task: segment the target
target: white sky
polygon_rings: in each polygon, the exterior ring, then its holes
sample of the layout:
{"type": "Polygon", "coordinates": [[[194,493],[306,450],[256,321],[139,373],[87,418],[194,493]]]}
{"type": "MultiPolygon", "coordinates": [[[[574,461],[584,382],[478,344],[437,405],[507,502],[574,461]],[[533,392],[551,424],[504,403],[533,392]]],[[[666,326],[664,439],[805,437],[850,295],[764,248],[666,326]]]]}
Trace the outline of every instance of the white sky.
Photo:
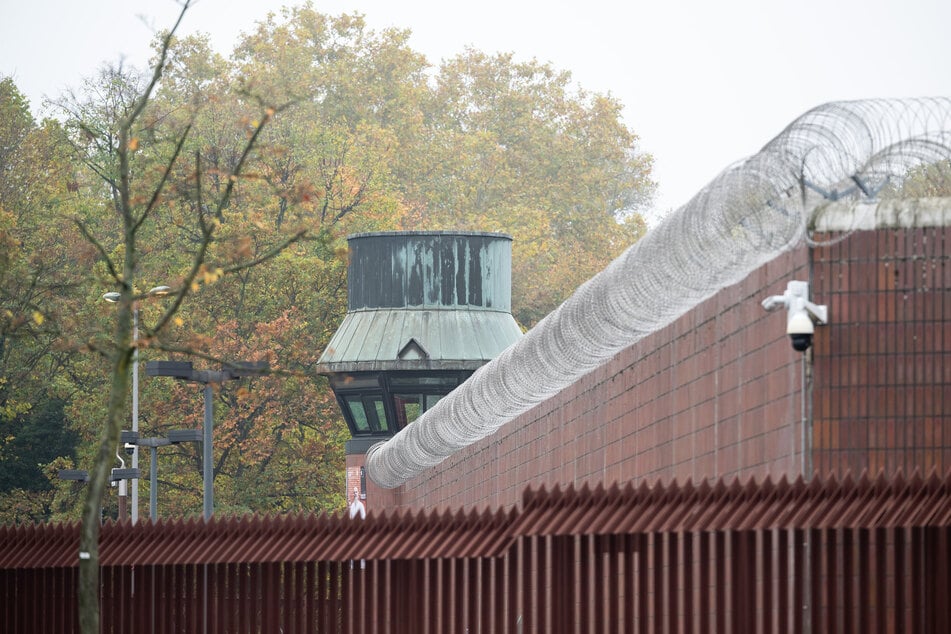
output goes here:
{"type": "MultiPolygon", "coordinates": [[[[466,44],[486,52],[514,52],[519,60],[535,58],[571,72],[574,80],[587,91],[613,94],[625,105],[625,121],[641,138],[641,149],[655,156],[655,178],[660,184],[657,212],[680,206],[728,165],[755,152],[803,111],[826,101],[870,97],[951,96],[951,0],[574,0],[521,1],[475,0],[464,5],[443,0],[328,0],[315,2],[317,10],[330,14],[361,12],[375,31],[392,25],[413,31],[411,45],[435,64],[460,52],[466,44]]],[[[42,97],[56,97],[107,61],[146,65],[152,30],[170,27],[179,7],[173,0],[5,0],[0,23],[0,76],[12,76],[40,115],[42,97]]],[[[240,32],[294,0],[200,0],[186,17],[181,32],[209,32],[216,49],[227,56],[240,32]]]]}

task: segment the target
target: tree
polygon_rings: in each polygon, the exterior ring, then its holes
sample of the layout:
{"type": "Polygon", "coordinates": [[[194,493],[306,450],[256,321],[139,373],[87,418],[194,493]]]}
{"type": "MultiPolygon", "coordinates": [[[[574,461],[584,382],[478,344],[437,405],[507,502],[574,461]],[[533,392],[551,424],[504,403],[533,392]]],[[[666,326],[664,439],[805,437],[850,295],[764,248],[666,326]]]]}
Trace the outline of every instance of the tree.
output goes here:
{"type": "MultiPolygon", "coordinates": [[[[337,423],[336,403],[327,385],[314,380],[314,368],[320,351],[298,309],[290,308],[274,320],[249,324],[247,320],[224,320],[198,351],[203,354],[235,359],[251,358],[264,352],[272,374],[214,386],[215,407],[228,413],[215,424],[214,478],[216,485],[216,511],[232,514],[256,512],[284,513],[305,510],[339,508],[344,504],[341,470],[346,429],[337,423]]],[[[184,516],[200,508],[197,492],[202,468],[199,449],[183,446],[167,458],[163,454],[163,506],[166,512],[184,516]]],[[[174,421],[186,427],[202,426],[201,390],[190,384],[175,383],[163,387],[167,397],[149,407],[149,416],[156,421],[174,421]]]]}
{"type": "Polygon", "coordinates": [[[76,433],[65,426],[64,402],[57,398],[32,403],[30,411],[8,420],[0,420],[0,497],[3,501],[4,512],[3,521],[18,523],[26,521],[40,522],[49,514],[53,499],[53,487],[44,472],[44,467],[64,457],[73,457],[76,443],[76,433]],[[24,514],[17,503],[28,497],[30,502],[24,514]]]}
{"type": "Polygon", "coordinates": [[[224,169],[203,163],[200,149],[192,155],[185,152],[194,118],[185,121],[180,128],[170,131],[156,127],[162,115],[150,109],[155,92],[161,80],[175,32],[191,3],[186,0],[173,28],[160,37],[151,74],[140,82],[135,76],[114,68],[103,76],[102,93],[86,101],[75,98],[61,102],[69,121],[69,138],[78,160],[97,176],[114,213],[114,239],[82,215],[75,219],[83,235],[98,253],[106,273],[120,294],[111,343],[91,341],[89,346],[107,357],[111,366],[107,412],[90,474],[83,511],[80,545],[79,612],[82,632],[99,632],[98,590],[99,584],[98,542],[100,506],[118,440],[125,400],[129,393],[129,370],[135,347],[154,345],[170,351],[191,352],[161,339],[173,326],[178,312],[189,295],[229,273],[249,269],[273,257],[308,234],[303,227],[286,233],[253,258],[239,256],[229,265],[209,267],[207,260],[215,238],[227,220],[228,208],[266,124],[285,107],[247,93],[249,107],[257,107],[257,117],[245,124],[246,138],[233,164],[224,169]],[[137,285],[147,267],[148,252],[139,252],[140,236],[162,211],[189,220],[188,232],[194,239],[187,268],[177,281],[171,301],[157,321],[140,324],[143,336],[133,343],[132,320],[137,303],[146,298],[137,285]]]}
{"type": "Polygon", "coordinates": [[[908,171],[900,183],[895,186],[888,186],[883,193],[883,197],[924,198],[933,197],[941,197],[951,195],[951,161],[945,160],[937,160],[923,152],[925,161],[908,171]]]}
{"type": "MultiPolygon", "coordinates": [[[[216,386],[215,488],[217,505],[226,512],[282,512],[342,507],[343,446],[346,430],[324,379],[315,376],[316,361],[346,309],[346,249],[343,239],[348,233],[396,228],[401,205],[388,173],[392,133],[378,126],[354,122],[320,102],[321,88],[287,79],[309,75],[304,59],[321,57],[308,50],[292,51],[286,37],[269,31],[280,28],[268,21],[253,38],[260,59],[249,59],[232,72],[243,89],[271,90],[296,99],[295,107],[267,125],[251,158],[241,188],[230,199],[228,213],[207,253],[207,271],[229,267],[237,257],[255,258],[290,227],[305,227],[315,239],[299,243],[269,260],[201,286],[194,302],[180,308],[181,330],[196,335],[179,347],[199,352],[206,358],[248,358],[247,341],[255,341],[281,377],[216,386]],[[274,50],[283,52],[276,61],[293,60],[292,67],[271,67],[274,50]],[[273,442],[259,436],[268,430],[273,442]]],[[[215,158],[214,170],[227,169],[234,157],[237,138],[229,122],[246,116],[237,103],[222,96],[228,69],[206,61],[212,59],[202,38],[187,38],[171,46],[168,56],[173,81],[164,83],[155,100],[171,111],[177,103],[204,103],[193,122],[189,146],[215,158]],[[186,79],[194,74],[203,78],[200,83],[186,79]]],[[[162,511],[184,514],[195,511],[195,482],[200,462],[195,449],[183,446],[162,454],[162,511]]],[[[145,385],[142,398],[150,429],[197,423],[201,410],[197,392],[191,386],[145,385]],[[167,399],[170,388],[178,397],[167,399]]],[[[181,218],[159,214],[166,229],[180,226],[181,218]]]]}
{"type": "Polygon", "coordinates": [[[513,234],[513,311],[520,322],[530,326],[552,310],[576,288],[642,235],[645,228],[638,211],[649,201],[655,187],[650,178],[651,158],[637,151],[637,136],[620,121],[621,106],[614,98],[572,90],[570,75],[534,61],[517,63],[510,53],[490,56],[472,49],[440,66],[432,96],[426,107],[426,132],[417,148],[401,154],[412,158],[397,169],[408,200],[416,203],[409,214],[409,224],[421,223],[433,228],[498,230],[513,234]]]}
{"type": "Polygon", "coordinates": [[[68,425],[64,407],[69,398],[67,386],[53,377],[70,371],[72,357],[61,344],[64,331],[72,327],[75,281],[71,271],[90,262],[90,249],[78,244],[62,212],[80,196],[70,190],[73,181],[69,161],[58,142],[61,130],[53,121],[37,125],[29,112],[29,105],[10,79],[1,79],[0,84],[0,505],[9,511],[3,515],[6,521],[40,521],[48,515],[53,493],[44,467],[60,457],[71,458],[75,452],[76,433],[68,425]],[[29,504],[22,504],[22,497],[30,497],[29,504]]]}
{"type": "MultiPolygon", "coordinates": [[[[7,167],[0,185],[0,294],[0,395],[7,428],[23,434],[26,421],[55,399],[63,402],[61,429],[78,437],[74,456],[65,450],[39,469],[50,478],[58,467],[86,467],[103,457],[118,425],[129,416],[128,386],[114,382],[120,360],[127,369],[133,347],[115,328],[128,330],[132,306],[138,306],[142,325],[138,347],[142,361],[189,355],[200,365],[266,356],[280,375],[221,385],[216,391],[216,497],[225,512],[275,512],[338,508],[341,504],[343,422],[322,379],[313,376],[315,362],[346,310],[346,235],[401,228],[503,231],[514,236],[514,312],[523,325],[531,325],[641,234],[639,208],[651,194],[650,159],[637,150],[637,137],[623,122],[615,99],[574,89],[569,75],[544,64],[467,51],[435,68],[408,45],[408,30],[370,31],[360,15],[325,16],[308,4],[264,19],[227,58],[212,50],[205,36],[158,35],[152,72],[108,67],[61,101],[61,121],[35,122],[12,83],[0,89],[1,132],[18,151],[2,155],[7,167]],[[175,295],[146,303],[141,291],[159,284],[175,286],[175,295]],[[125,293],[118,309],[99,300],[108,289],[125,293]],[[109,442],[103,442],[102,421],[109,421],[109,442]]],[[[200,419],[202,391],[167,380],[143,379],[141,386],[141,426],[150,436],[200,419]]],[[[198,455],[191,446],[162,450],[162,514],[196,513],[198,455]]],[[[41,505],[21,512],[75,520],[80,489],[53,479],[41,505]]]]}

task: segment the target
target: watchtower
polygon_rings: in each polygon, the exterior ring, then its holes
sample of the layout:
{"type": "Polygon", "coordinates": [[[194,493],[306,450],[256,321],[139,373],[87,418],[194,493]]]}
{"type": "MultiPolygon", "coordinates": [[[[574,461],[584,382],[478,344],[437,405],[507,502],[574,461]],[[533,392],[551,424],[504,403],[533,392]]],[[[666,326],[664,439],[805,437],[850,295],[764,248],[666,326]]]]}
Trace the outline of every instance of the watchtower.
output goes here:
{"type": "Polygon", "coordinates": [[[408,425],[482,366],[519,338],[522,332],[511,313],[511,237],[496,233],[472,232],[408,231],[349,235],[348,312],[319,360],[319,371],[328,377],[353,438],[347,444],[348,466],[352,456],[362,456],[372,444],[388,438],[408,425]]]}

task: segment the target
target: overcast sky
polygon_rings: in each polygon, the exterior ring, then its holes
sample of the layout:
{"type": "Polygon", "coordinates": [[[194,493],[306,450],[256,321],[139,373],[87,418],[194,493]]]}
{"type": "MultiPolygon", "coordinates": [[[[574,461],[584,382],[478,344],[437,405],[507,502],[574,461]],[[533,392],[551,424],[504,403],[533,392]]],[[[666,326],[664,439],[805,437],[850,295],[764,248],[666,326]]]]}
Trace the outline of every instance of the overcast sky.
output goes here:
{"type": "MultiPolygon", "coordinates": [[[[486,52],[514,52],[518,60],[535,58],[571,72],[574,82],[591,92],[611,93],[625,105],[625,121],[641,138],[641,149],[655,156],[655,179],[660,183],[657,211],[679,207],[726,166],[755,152],[803,111],[826,101],[870,97],[951,96],[951,0],[590,0],[560,1],[481,0],[464,3],[430,0],[333,0],[313,3],[318,10],[331,14],[360,12],[374,30],[395,26],[412,30],[411,45],[435,64],[460,52],[466,44],[486,52]]],[[[0,27],[0,76],[12,76],[40,115],[43,97],[56,97],[108,60],[145,66],[152,31],[170,26],[178,8],[174,0],[6,0],[0,27]]],[[[218,51],[227,55],[241,32],[248,31],[268,13],[295,2],[286,0],[200,0],[184,19],[183,32],[206,31],[218,51]]]]}

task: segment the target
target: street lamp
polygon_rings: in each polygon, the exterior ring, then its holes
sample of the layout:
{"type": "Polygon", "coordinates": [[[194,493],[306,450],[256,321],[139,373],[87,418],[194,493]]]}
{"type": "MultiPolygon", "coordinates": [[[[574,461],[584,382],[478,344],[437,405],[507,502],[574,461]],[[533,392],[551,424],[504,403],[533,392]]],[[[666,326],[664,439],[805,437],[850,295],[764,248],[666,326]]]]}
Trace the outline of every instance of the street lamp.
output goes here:
{"type": "Polygon", "coordinates": [[[135,444],[139,446],[149,447],[150,451],[150,519],[153,523],[158,520],[157,501],[157,447],[178,444],[184,442],[202,442],[202,431],[197,429],[186,429],[184,430],[170,430],[167,437],[152,437],[139,439],[135,444]]]}
{"type": "Polygon", "coordinates": [[[166,376],[189,382],[204,384],[203,462],[203,517],[207,522],[213,514],[213,395],[212,384],[253,376],[263,375],[268,369],[268,362],[236,362],[225,367],[221,371],[205,370],[194,370],[191,362],[183,361],[151,361],[146,363],[146,375],[151,376],[166,376]]]}
{"type": "MultiPolygon", "coordinates": [[[[123,504],[124,493],[122,489],[126,480],[131,479],[134,483],[138,479],[140,474],[138,469],[122,468],[112,468],[109,480],[112,485],[118,484],[120,488],[119,493],[119,520],[126,520],[123,504]]],[[[88,470],[68,469],[60,469],[57,474],[59,479],[67,481],[88,482],[90,478],[88,470]]],[[[125,463],[119,458],[123,465],[125,463]]]]}
{"type": "Polygon", "coordinates": [[[86,482],[89,480],[89,474],[87,470],[67,469],[62,469],[57,472],[60,480],[86,482]]]}
{"type": "MultiPolygon", "coordinates": [[[[138,383],[138,363],[139,353],[137,344],[138,338],[138,322],[139,308],[136,301],[133,305],[133,342],[134,348],[133,355],[132,396],[132,431],[137,434],[139,429],[138,420],[138,398],[139,394],[138,383]]],[[[139,495],[138,480],[134,479],[132,483],[132,524],[138,523],[138,499],[139,495]]],[[[172,290],[169,286],[159,285],[149,290],[145,296],[163,296],[169,294],[172,290]]],[[[111,303],[116,303],[120,301],[121,293],[112,291],[101,295],[104,300],[111,303]]],[[[133,448],[132,461],[132,468],[137,470],[139,460],[138,447],[133,448]]]]}

